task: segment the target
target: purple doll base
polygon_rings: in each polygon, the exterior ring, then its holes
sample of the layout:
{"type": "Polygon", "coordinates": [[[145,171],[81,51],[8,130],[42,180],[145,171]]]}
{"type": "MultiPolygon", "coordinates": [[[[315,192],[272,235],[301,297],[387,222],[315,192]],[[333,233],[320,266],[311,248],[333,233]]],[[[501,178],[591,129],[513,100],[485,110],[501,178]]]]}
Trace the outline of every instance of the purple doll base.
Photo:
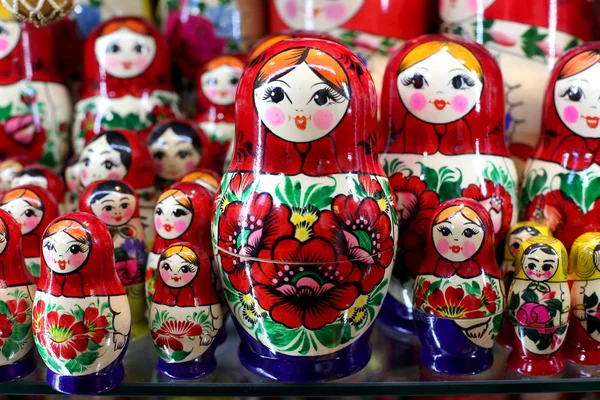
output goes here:
{"type": "Polygon", "coordinates": [[[362,370],[370,360],[371,352],[371,347],[369,340],[371,328],[351,345],[335,353],[324,356],[308,357],[288,356],[273,352],[255,340],[242,328],[236,323],[236,327],[242,339],[238,354],[242,365],[251,372],[262,377],[285,382],[320,382],[336,380],[350,376],[362,370]]]}
{"type": "Polygon", "coordinates": [[[179,363],[169,363],[160,358],[158,360],[157,367],[160,373],[172,379],[179,380],[193,380],[202,378],[212,373],[216,369],[217,365],[214,353],[218,344],[214,343],[199,357],[190,361],[179,363]]]}
{"type": "Polygon", "coordinates": [[[103,392],[111,389],[117,386],[124,378],[124,368],[119,359],[119,363],[111,368],[107,368],[107,372],[96,373],[82,376],[71,376],[59,375],[48,368],[47,379],[48,385],[55,390],[67,394],[94,394],[103,392]]]}
{"type": "Polygon", "coordinates": [[[493,350],[475,345],[463,334],[458,326],[450,319],[437,317],[415,310],[415,322],[419,338],[422,346],[420,358],[423,365],[428,368],[440,373],[452,375],[468,375],[480,373],[490,368],[493,363],[493,350]]]}
{"type": "Polygon", "coordinates": [[[413,318],[413,310],[388,295],[383,302],[378,318],[379,321],[388,328],[399,333],[411,335],[416,335],[416,330],[413,318]]]}
{"type": "Polygon", "coordinates": [[[20,379],[29,375],[36,369],[36,365],[34,357],[34,349],[32,348],[27,354],[17,361],[11,364],[0,367],[0,383],[11,382],[20,379]]]}

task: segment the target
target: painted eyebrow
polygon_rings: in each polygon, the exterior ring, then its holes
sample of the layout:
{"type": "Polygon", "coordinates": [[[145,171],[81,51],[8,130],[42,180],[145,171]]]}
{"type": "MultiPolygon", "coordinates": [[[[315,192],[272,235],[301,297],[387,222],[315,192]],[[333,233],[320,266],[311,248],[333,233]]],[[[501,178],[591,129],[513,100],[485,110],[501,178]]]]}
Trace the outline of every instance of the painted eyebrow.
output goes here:
{"type": "Polygon", "coordinates": [[[480,227],[480,225],[474,222],[470,221],[469,221],[464,224],[466,225],[477,225],[475,226],[480,227]]]}
{"type": "Polygon", "coordinates": [[[542,261],[545,263],[555,263],[555,260],[549,259],[542,261]]]}
{"type": "Polygon", "coordinates": [[[458,71],[462,72],[466,71],[467,72],[471,72],[471,71],[465,68],[456,68],[449,71],[450,72],[458,71]]]}
{"type": "Polygon", "coordinates": [[[289,89],[291,86],[289,84],[284,81],[279,79],[276,79],[272,81],[269,83],[275,82],[279,82],[285,84],[289,89]]]}
{"type": "Polygon", "coordinates": [[[321,82],[323,81],[316,83],[312,85],[311,84],[311,88],[318,85],[322,85],[321,84],[329,86],[326,82],[321,82]]]}
{"type": "Polygon", "coordinates": [[[109,154],[111,152],[108,150],[104,150],[106,151],[103,151],[99,154],[101,155],[105,154],[109,154]]]}
{"type": "Polygon", "coordinates": [[[588,83],[589,83],[589,81],[585,79],[583,79],[574,77],[570,79],[566,82],[569,83],[577,81],[588,83]]]}
{"type": "Polygon", "coordinates": [[[190,142],[185,140],[180,140],[177,144],[176,142],[176,146],[178,146],[184,144],[190,144],[190,142]]]}
{"type": "Polygon", "coordinates": [[[107,199],[102,201],[101,200],[101,204],[108,202],[113,202],[115,201],[111,199],[107,199]]]}

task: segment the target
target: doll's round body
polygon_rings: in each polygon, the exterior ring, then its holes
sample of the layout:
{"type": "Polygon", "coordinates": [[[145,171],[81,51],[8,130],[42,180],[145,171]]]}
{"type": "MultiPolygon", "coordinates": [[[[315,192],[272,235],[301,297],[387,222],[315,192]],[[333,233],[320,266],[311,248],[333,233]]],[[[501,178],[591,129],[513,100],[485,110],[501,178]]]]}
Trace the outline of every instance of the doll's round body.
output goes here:
{"type": "Polygon", "coordinates": [[[25,185],[9,190],[2,199],[0,207],[13,216],[19,225],[22,233],[22,247],[26,265],[31,274],[37,279],[40,275],[40,260],[41,244],[43,233],[50,222],[59,216],[59,208],[52,194],[39,186],[25,185]]]}
{"type": "Polygon", "coordinates": [[[92,183],[81,194],[79,206],[79,210],[93,215],[100,219],[108,228],[111,234],[115,251],[115,267],[120,280],[125,289],[131,312],[132,320],[131,340],[139,339],[147,334],[146,305],[144,293],[144,271],[148,256],[145,244],[143,227],[139,215],[139,199],[134,190],[130,185],[120,180],[105,180],[92,183]]]}
{"type": "Polygon", "coordinates": [[[502,96],[502,82],[500,70],[488,52],[476,43],[453,36],[439,35],[427,35],[410,41],[392,57],[386,71],[381,110],[380,160],[389,179],[392,193],[395,198],[400,228],[397,257],[390,289],[381,318],[386,325],[397,331],[412,333],[412,289],[417,270],[423,259],[427,223],[438,204],[449,199],[463,197],[477,200],[490,214],[498,247],[518,216],[518,201],[516,191],[517,173],[504,141],[503,126],[503,103],[497,99],[502,96]]]}
{"type": "Polygon", "coordinates": [[[121,128],[139,132],[145,138],[150,128],[157,122],[180,115],[179,98],[172,88],[170,70],[170,56],[165,38],[146,19],[135,17],[118,17],[106,21],[96,28],[86,40],[84,52],[84,67],[81,98],[76,105],[72,136],[75,153],[81,152],[89,136],[96,135],[107,129],[121,128]]]}
{"type": "Polygon", "coordinates": [[[542,236],[534,236],[524,241],[516,255],[516,267],[514,279],[511,285],[508,298],[508,317],[513,327],[513,336],[512,351],[507,364],[510,368],[527,375],[550,375],[560,372],[564,367],[564,360],[561,349],[567,332],[571,303],[571,298],[566,274],[568,261],[566,249],[558,239],[542,236]]]}
{"type": "Polygon", "coordinates": [[[168,247],[163,253],[159,261],[156,288],[150,308],[150,327],[154,344],[160,358],[158,368],[164,374],[176,379],[195,379],[208,374],[217,366],[214,356],[217,335],[223,324],[223,317],[220,304],[212,283],[212,271],[211,262],[206,254],[195,246],[186,242],[180,242],[168,247]]]}
{"type": "Polygon", "coordinates": [[[131,316],[126,295],[115,269],[112,240],[109,230],[100,220],[90,214],[80,213],[68,213],[53,221],[45,232],[42,247],[42,270],[33,310],[34,336],[39,353],[49,369],[47,379],[49,384],[56,390],[69,394],[96,393],[115,387],[123,378],[123,368],[121,361],[128,342],[131,325],[131,316]]]}

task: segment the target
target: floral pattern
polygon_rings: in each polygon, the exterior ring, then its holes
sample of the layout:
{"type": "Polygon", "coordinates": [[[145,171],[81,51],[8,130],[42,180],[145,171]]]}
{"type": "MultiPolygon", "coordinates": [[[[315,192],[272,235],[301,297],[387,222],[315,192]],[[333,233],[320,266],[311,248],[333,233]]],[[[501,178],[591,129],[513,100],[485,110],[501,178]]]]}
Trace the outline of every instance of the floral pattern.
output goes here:
{"type": "Polygon", "coordinates": [[[479,202],[489,212],[494,228],[494,232],[497,238],[504,238],[510,229],[513,211],[512,201],[510,195],[501,184],[495,184],[491,180],[485,179],[482,186],[472,184],[465,188],[462,193],[463,197],[470,198],[479,202]]]}
{"type": "Polygon", "coordinates": [[[0,302],[0,366],[14,362],[18,359],[20,352],[29,350],[33,344],[31,329],[32,322],[31,315],[31,306],[32,302],[29,293],[24,290],[17,289],[7,293],[0,302]]]}

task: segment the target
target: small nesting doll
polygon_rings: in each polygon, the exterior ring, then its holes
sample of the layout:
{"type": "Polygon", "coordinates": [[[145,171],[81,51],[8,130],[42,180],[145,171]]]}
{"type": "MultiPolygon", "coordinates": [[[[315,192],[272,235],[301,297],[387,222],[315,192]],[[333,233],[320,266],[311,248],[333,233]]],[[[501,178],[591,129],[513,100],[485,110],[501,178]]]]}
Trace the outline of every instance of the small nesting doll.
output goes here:
{"type": "Polygon", "coordinates": [[[147,145],[154,161],[154,167],[156,174],[156,190],[161,191],[198,167],[211,167],[211,151],[208,138],[203,131],[195,126],[194,122],[182,119],[173,119],[162,122],[152,129],[147,141],[147,145]]]}
{"type": "Polygon", "coordinates": [[[81,99],[76,105],[72,136],[75,153],[81,153],[87,136],[97,134],[106,129],[121,128],[139,132],[145,137],[151,127],[159,121],[180,115],[179,98],[172,88],[170,72],[171,68],[169,51],[165,39],[149,21],[139,17],[118,17],[106,21],[97,27],[85,42],[81,99]]]}
{"type": "Polygon", "coordinates": [[[158,367],[160,372],[174,379],[197,379],[209,374],[217,367],[214,352],[217,346],[217,335],[223,324],[223,317],[220,304],[212,283],[212,271],[211,262],[205,252],[189,242],[179,242],[168,247],[162,254],[158,263],[158,275],[150,310],[150,329],[155,348],[159,356],[158,367]]]}
{"type": "Polygon", "coordinates": [[[1,202],[0,208],[8,212],[19,224],[23,239],[22,242],[22,247],[26,265],[31,274],[37,279],[40,277],[40,267],[41,263],[40,258],[42,235],[50,222],[59,216],[59,209],[54,197],[46,190],[38,186],[28,185],[18,187],[7,192],[4,196],[1,202]]]}
{"type": "Polygon", "coordinates": [[[600,290],[600,232],[590,232],[582,235],[576,239],[571,248],[568,278],[571,285],[571,304],[572,318],[568,331],[564,350],[566,358],[578,364],[600,366],[600,306],[599,302],[600,290]]]}
{"type": "Polygon", "coordinates": [[[429,226],[425,257],[420,267],[415,286],[415,325],[422,346],[421,361],[423,365],[435,371],[447,374],[475,374],[490,368],[493,362],[493,346],[501,328],[504,312],[504,286],[496,260],[493,225],[488,213],[482,205],[472,199],[461,198],[444,202],[433,213],[429,226]]]}
{"type": "Polygon", "coordinates": [[[96,216],[107,226],[113,239],[116,272],[125,289],[131,312],[132,324],[131,337],[132,341],[147,335],[147,322],[145,318],[146,304],[144,293],[144,270],[147,260],[147,252],[144,239],[144,233],[139,214],[139,199],[132,186],[121,180],[101,180],[91,184],[82,192],[79,203],[79,210],[96,216]]]}
{"type": "Polygon", "coordinates": [[[1,15],[0,20],[1,35],[0,42],[0,88],[2,95],[0,102],[0,157],[19,155],[28,157],[35,161],[57,169],[62,167],[68,152],[68,127],[71,117],[71,102],[68,90],[61,82],[56,66],[55,51],[57,44],[48,27],[36,28],[34,26],[16,21],[9,16],[1,15]]]}
{"type": "Polygon", "coordinates": [[[21,235],[19,225],[7,212],[0,210],[0,382],[12,381],[27,376],[36,369],[33,351],[34,340],[32,334],[32,304],[36,289],[34,279],[29,273],[25,265],[21,248],[21,235]]]}
{"type": "Polygon", "coordinates": [[[241,56],[233,55],[222,55],[211,60],[199,71],[196,85],[197,89],[198,111],[195,120],[210,139],[211,145],[210,152],[213,157],[213,163],[212,168],[216,171],[220,172],[227,168],[233,149],[234,130],[235,98],[237,88],[240,77],[245,66],[245,62],[241,56]]]}
{"type": "Polygon", "coordinates": [[[518,211],[516,169],[507,149],[504,136],[504,111],[502,79],[498,66],[490,54],[481,46],[469,40],[447,35],[426,35],[407,42],[391,59],[386,71],[382,100],[379,149],[381,162],[389,178],[396,204],[400,227],[398,245],[398,254],[390,287],[390,295],[386,298],[381,318],[383,323],[395,330],[410,333],[415,332],[412,320],[412,291],[417,270],[423,261],[428,222],[437,206],[444,201],[459,197],[471,198],[479,202],[490,214],[498,253],[503,250],[503,241],[512,224],[517,223],[518,211]]]}
{"type": "Polygon", "coordinates": [[[370,358],[369,333],[387,291],[397,235],[397,219],[388,183],[377,157],[376,146],[377,101],[373,82],[365,66],[355,54],[339,43],[316,39],[293,39],[279,42],[261,52],[243,73],[237,90],[235,152],[215,201],[213,228],[213,242],[227,299],[242,340],[239,358],[245,367],[260,375],[284,381],[324,381],[343,377],[361,370],[370,358]]]}
{"type": "Polygon", "coordinates": [[[5,160],[0,163],[0,196],[2,196],[6,191],[10,190],[12,181],[15,175],[23,169],[24,167],[33,163],[29,158],[25,157],[12,157],[5,160]]]}
{"type": "Polygon", "coordinates": [[[180,179],[181,182],[194,182],[199,184],[208,190],[215,195],[220,185],[221,181],[221,176],[213,170],[207,169],[197,169],[187,174],[180,179]]]}
{"type": "Polygon", "coordinates": [[[600,184],[600,113],[597,109],[600,92],[600,83],[596,78],[600,72],[600,42],[594,42],[574,48],[562,57],[551,74],[545,96],[542,130],[540,139],[527,165],[522,182],[521,195],[521,202],[524,219],[540,222],[549,227],[557,238],[569,249],[574,240],[582,233],[592,230],[600,230],[600,195],[597,189],[600,184]]]}
{"type": "Polygon", "coordinates": [[[107,179],[115,180],[123,180],[134,188],[140,199],[140,215],[144,229],[147,245],[155,235],[152,223],[152,217],[155,195],[155,178],[151,155],[140,137],[131,132],[122,130],[110,130],[93,137],[81,153],[79,162],[81,187],[85,188],[95,181],[107,179]]]}
{"type": "Polygon", "coordinates": [[[55,390],[69,394],[92,394],[111,389],[120,383],[124,376],[124,369],[121,361],[128,343],[131,324],[131,317],[126,295],[115,269],[113,241],[109,229],[97,217],[84,213],[76,212],[66,214],[51,222],[44,235],[42,247],[42,269],[33,309],[33,334],[40,356],[48,367],[47,382],[55,390]]]}
{"type": "Polygon", "coordinates": [[[65,186],[61,177],[53,170],[45,166],[36,164],[25,167],[15,175],[11,182],[11,188],[15,188],[26,185],[30,185],[42,187],[52,194],[59,205],[64,201],[65,186]]]}
{"type": "Polygon", "coordinates": [[[78,210],[79,196],[81,189],[79,155],[74,155],[67,161],[64,172],[64,179],[66,186],[65,200],[64,203],[65,212],[73,212],[78,210]]]}
{"type": "Polygon", "coordinates": [[[538,376],[555,374],[562,371],[565,365],[562,350],[562,345],[566,335],[569,322],[571,299],[567,277],[568,258],[566,249],[559,240],[551,237],[537,236],[525,240],[517,252],[515,276],[510,288],[508,299],[508,318],[514,328],[512,334],[512,350],[507,363],[508,367],[523,374],[538,376]]]}

